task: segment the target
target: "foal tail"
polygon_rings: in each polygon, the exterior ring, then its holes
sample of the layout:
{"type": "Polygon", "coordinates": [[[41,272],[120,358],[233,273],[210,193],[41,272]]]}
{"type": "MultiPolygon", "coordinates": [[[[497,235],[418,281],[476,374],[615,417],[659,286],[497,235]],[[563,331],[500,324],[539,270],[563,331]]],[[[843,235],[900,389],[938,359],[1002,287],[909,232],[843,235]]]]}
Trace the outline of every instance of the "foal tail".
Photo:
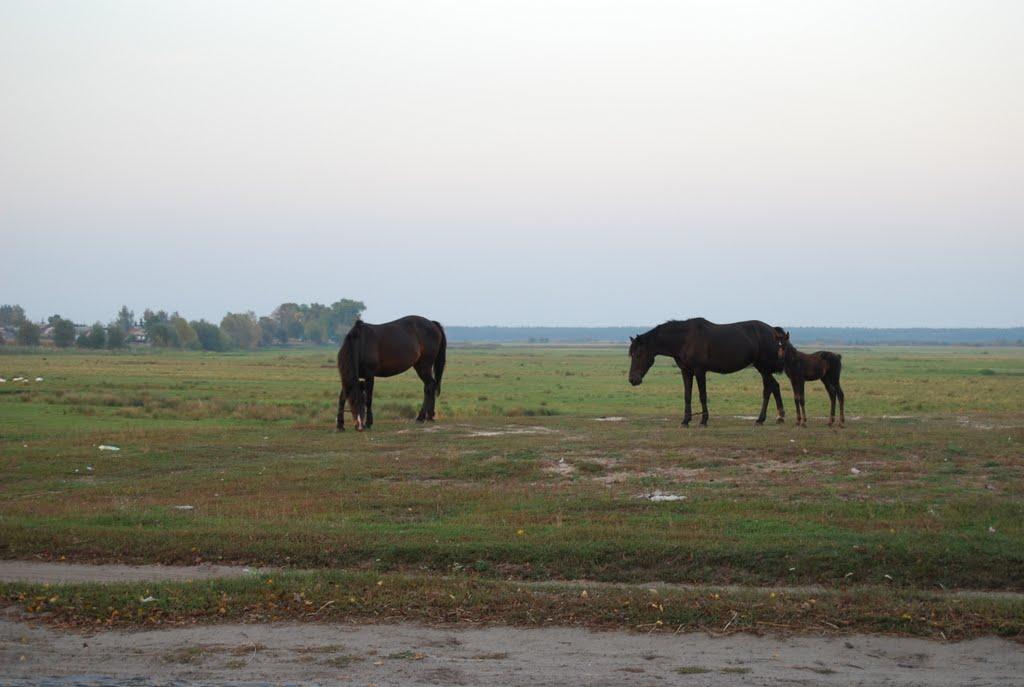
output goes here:
{"type": "Polygon", "coordinates": [[[439,347],[434,362],[434,376],[436,384],[435,391],[436,396],[440,396],[442,378],[446,362],[446,352],[447,342],[445,330],[440,323],[436,321],[432,321],[437,327],[440,332],[441,338],[439,347]]]}

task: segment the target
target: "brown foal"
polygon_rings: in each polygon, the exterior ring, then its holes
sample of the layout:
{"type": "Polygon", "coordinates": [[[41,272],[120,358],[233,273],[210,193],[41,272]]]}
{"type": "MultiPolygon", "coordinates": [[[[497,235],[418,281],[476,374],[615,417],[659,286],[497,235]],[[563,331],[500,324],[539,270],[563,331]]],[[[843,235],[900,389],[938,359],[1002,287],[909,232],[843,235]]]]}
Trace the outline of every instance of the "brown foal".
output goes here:
{"type": "Polygon", "coordinates": [[[806,381],[821,380],[829,396],[831,404],[829,427],[835,423],[836,401],[838,397],[840,410],[839,427],[843,427],[845,423],[844,404],[844,394],[840,384],[841,367],[841,355],[828,351],[819,351],[809,354],[798,351],[790,342],[789,333],[776,326],[775,331],[775,339],[778,349],[778,357],[783,360],[784,370],[792,385],[797,415],[797,425],[807,426],[804,386],[806,381]]]}

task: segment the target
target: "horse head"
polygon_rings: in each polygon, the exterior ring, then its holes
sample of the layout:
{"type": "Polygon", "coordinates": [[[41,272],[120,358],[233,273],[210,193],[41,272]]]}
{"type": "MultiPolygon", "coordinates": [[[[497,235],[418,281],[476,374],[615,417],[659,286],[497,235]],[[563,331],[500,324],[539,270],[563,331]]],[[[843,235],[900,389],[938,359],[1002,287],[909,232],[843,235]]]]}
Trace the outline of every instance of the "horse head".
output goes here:
{"type": "Polygon", "coordinates": [[[631,385],[636,386],[641,384],[644,377],[654,363],[655,357],[655,353],[651,346],[648,336],[639,333],[636,337],[630,337],[630,341],[629,354],[631,358],[631,364],[628,378],[631,385]]]}

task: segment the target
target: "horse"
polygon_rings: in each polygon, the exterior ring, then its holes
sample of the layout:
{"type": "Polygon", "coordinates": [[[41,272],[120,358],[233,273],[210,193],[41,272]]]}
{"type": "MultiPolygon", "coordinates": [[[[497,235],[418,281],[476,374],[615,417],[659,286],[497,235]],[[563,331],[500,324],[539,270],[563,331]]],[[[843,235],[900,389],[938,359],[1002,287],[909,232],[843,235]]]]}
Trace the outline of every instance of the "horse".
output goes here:
{"type": "Polygon", "coordinates": [[[644,333],[630,338],[629,354],[632,358],[628,381],[634,386],[639,385],[659,354],[675,360],[683,375],[685,405],[682,426],[688,426],[692,416],[691,405],[692,381],[696,377],[702,410],[700,425],[706,427],[709,417],[706,392],[706,372],[726,374],[736,372],[752,365],[762,375],[763,387],[762,407],[755,424],[761,425],[765,421],[769,397],[774,395],[778,413],[777,423],[784,422],[785,413],[779,385],[772,374],[782,371],[782,364],[775,354],[774,329],[766,323],[754,320],[727,324],[715,324],[703,318],[694,318],[682,321],[670,320],[644,333]]]}
{"type": "Polygon", "coordinates": [[[844,427],[845,422],[844,403],[844,394],[840,384],[840,378],[842,366],[841,355],[828,351],[819,351],[809,354],[801,352],[790,343],[789,333],[779,328],[775,328],[775,338],[778,349],[778,357],[784,362],[784,370],[792,385],[797,415],[797,426],[807,426],[807,417],[804,392],[804,381],[821,380],[829,396],[831,405],[829,427],[833,426],[835,422],[836,400],[838,396],[840,408],[839,427],[844,427]]]}
{"type": "Polygon", "coordinates": [[[414,367],[424,386],[424,398],[416,422],[435,421],[435,398],[440,395],[442,376],[445,368],[447,343],[445,331],[440,323],[414,314],[383,324],[369,324],[358,320],[346,335],[338,354],[337,364],[341,380],[336,427],[339,432],[344,431],[344,405],[347,397],[357,431],[370,428],[373,423],[372,403],[375,377],[391,377],[414,367]]]}

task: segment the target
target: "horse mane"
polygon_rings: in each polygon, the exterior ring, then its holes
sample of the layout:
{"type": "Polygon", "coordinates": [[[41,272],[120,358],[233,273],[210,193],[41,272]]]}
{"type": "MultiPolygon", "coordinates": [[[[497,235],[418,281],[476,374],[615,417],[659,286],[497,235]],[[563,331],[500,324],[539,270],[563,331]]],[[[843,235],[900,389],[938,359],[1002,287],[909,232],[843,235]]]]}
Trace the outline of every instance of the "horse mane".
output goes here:
{"type": "Polygon", "coordinates": [[[704,318],[692,318],[685,320],[669,320],[654,327],[648,334],[652,334],[657,335],[679,333],[688,331],[694,323],[704,318]]]}

